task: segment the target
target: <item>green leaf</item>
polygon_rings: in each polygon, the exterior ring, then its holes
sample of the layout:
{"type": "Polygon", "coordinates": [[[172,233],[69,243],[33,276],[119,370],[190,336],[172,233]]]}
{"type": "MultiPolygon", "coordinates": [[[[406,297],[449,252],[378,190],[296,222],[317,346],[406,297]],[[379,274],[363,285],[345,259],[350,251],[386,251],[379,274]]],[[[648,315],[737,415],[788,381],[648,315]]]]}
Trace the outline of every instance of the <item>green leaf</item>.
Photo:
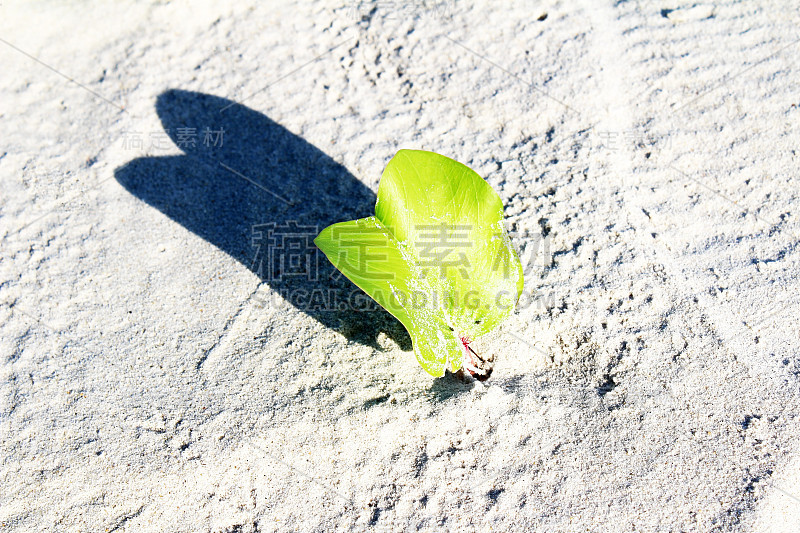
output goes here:
{"type": "Polygon", "coordinates": [[[388,164],[381,179],[374,216],[329,226],[315,239],[315,243],[339,270],[401,322],[411,336],[416,357],[423,368],[433,376],[442,376],[447,366],[454,372],[461,368],[467,343],[492,330],[511,313],[523,289],[522,266],[504,228],[502,200],[487,182],[467,166],[441,155],[426,151],[400,150],[388,164]]]}

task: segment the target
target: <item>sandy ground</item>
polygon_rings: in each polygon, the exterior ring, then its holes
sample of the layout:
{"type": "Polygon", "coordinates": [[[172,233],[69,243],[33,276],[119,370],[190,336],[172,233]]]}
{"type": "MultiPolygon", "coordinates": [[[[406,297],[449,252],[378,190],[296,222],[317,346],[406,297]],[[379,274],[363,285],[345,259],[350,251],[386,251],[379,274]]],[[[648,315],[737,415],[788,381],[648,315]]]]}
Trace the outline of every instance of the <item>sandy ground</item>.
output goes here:
{"type": "Polygon", "coordinates": [[[0,6],[0,236],[0,529],[14,531],[281,531],[288,530],[795,531],[800,520],[800,378],[798,164],[800,13],[790,2],[725,2],[713,7],[685,1],[458,3],[447,2],[241,3],[4,2],[0,6]],[[403,327],[384,312],[306,304],[315,287],[340,295],[351,288],[322,261],[311,276],[272,272],[267,237],[290,227],[305,235],[330,223],[370,215],[383,166],[401,147],[431,150],[464,162],[486,177],[505,202],[508,227],[526,266],[526,295],[511,319],[475,347],[497,359],[494,374],[484,384],[455,377],[430,378],[415,362],[403,327]]]}

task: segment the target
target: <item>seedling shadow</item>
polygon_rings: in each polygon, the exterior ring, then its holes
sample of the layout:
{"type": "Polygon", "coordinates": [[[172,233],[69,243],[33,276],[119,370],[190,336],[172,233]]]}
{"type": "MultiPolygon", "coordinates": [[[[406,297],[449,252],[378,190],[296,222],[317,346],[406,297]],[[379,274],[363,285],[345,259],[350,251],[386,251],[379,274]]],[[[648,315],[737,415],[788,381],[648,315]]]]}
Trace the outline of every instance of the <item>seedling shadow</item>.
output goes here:
{"type": "Polygon", "coordinates": [[[438,402],[444,402],[452,398],[468,392],[474,388],[476,380],[465,375],[463,371],[453,373],[446,371],[444,375],[438,378],[433,381],[429,390],[432,398],[438,402]]]}
{"type": "Polygon", "coordinates": [[[339,164],[317,148],[264,115],[227,99],[196,92],[168,90],[157,97],[156,110],[166,134],[185,155],[138,158],[116,169],[115,178],[129,192],[247,266],[274,290],[262,299],[265,305],[273,304],[275,293],[325,326],[339,331],[350,340],[378,348],[377,337],[382,330],[404,350],[411,350],[411,341],[403,326],[386,311],[370,303],[350,281],[339,274],[312,242],[318,231],[333,223],[367,216],[374,211],[375,194],[339,164]]]}

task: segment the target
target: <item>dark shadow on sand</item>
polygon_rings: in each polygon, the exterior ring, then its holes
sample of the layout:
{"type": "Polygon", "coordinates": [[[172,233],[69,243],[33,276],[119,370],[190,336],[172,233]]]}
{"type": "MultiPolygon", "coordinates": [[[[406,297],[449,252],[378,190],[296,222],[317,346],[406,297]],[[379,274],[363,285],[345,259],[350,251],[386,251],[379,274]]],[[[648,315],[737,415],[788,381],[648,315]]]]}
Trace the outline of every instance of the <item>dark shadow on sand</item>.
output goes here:
{"type": "Polygon", "coordinates": [[[179,156],[143,157],[132,161],[114,171],[117,181],[132,194],[247,266],[295,307],[305,312],[325,326],[339,331],[350,340],[375,347],[378,333],[383,331],[405,350],[411,350],[411,341],[403,326],[383,309],[372,305],[364,309],[362,296],[353,307],[354,296],[363,294],[348,280],[341,276],[312,242],[318,231],[333,223],[369,216],[374,211],[375,195],[343,167],[317,148],[262,114],[227,99],[195,92],[169,90],[157,97],[156,110],[165,132],[185,154],[179,156]]]}

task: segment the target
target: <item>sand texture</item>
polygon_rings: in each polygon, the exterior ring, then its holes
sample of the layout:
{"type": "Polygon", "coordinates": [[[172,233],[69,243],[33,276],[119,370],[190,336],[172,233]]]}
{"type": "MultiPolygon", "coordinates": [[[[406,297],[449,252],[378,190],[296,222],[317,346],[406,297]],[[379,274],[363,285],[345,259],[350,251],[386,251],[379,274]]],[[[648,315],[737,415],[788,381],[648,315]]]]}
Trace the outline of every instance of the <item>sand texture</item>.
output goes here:
{"type": "Polygon", "coordinates": [[[373,2],[63,2],[2,0],[0,21],[0,531],[744,531],[797,531],[800,523],[800,131],[800,10],[790,1],[736,1],[700,4],[691,1],[373,2]],[[322,259],[309,276],[270,271],[275,228],[311,235],[331,223],[372,215],[382,168],[402,147],[435,151],[467,164],[490,182],[504,202],[508,232],[526,267],[525,293],[519,307],[499,329],[473,343],[477,352],[495,356],[494,374],[484,383],[452,375],[434,380],[415,362],[408,334],[384,311],[307,304],[314,289],[342,295],[353,288],[322,259]]]}

